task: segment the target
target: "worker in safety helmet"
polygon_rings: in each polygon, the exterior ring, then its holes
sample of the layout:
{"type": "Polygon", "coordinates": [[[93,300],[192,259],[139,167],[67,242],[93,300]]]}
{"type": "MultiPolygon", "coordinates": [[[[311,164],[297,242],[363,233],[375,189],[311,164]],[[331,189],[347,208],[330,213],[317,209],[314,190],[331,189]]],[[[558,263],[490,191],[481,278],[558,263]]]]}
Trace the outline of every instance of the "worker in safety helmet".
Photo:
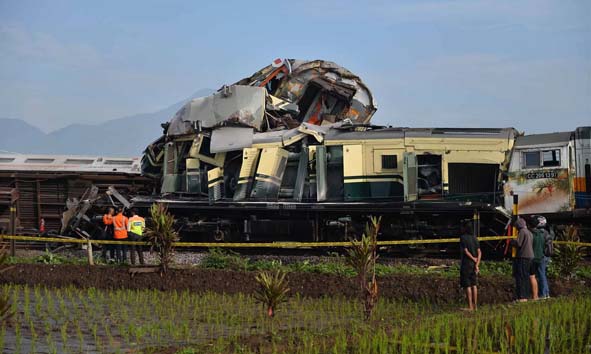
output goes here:
{"type": "MultiPolygon", "coordinates": [[[[113,227],[113,219],[115,212],[114,207],[108,207],[106,214],[104,214],[102,219],[104,226],[101,239],[106,240],[113,240],[113,236],[114,232],[113,227]]],[[[104,261],[107,261],[107,251],[109,251],[110,260],[115,258],[115,250],[112,244],[107,245],[103,245],[101,255],[104,261]]]]}
{"type": "MultiPolygon", "coordinates": [[[[115,241],[127,241],[128,239],[127,224],[128,226],[128,219],[123,213],[123,208],[120,206],[117,210],[117,215],[113,216],[114,238],[115,241]]],[[[115,258],[118,263],[122,263],[126,262],[127,256],[127,245],[117,244],[115,247],[115,258]]]]}
{"type": "MultiPolygon", "coordinates": [[[[145,228],[145,220],[143,217],[139,216],[136,209],[131,209],[131,216],[128,220],[128,226],[127,228],[129,241],[141,241],[142,236],[145,228]]],[[[142,266],[144,264],[144,260],[143,255],[142,246],[131,245],[130,258],[131,264],[135,265],[135,254],[137,251],[139,262],[142,266]]]]}

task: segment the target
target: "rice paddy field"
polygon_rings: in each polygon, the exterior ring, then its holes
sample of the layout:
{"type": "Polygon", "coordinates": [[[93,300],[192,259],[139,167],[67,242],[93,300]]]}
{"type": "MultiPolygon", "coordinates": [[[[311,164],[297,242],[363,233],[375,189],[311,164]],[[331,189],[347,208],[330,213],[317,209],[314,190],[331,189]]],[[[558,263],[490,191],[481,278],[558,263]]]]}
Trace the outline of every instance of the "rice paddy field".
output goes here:
{"type": "Polygon", "coordinates": [[[356,299],[335,297],[303,298],[296,294],[278,308],[274,318],[268,317],[264,308],[250,295],[241,294],[197,293],[189,291],[117,290],[82,289],[73,287],[53,288],[38,286],[5,284],[0,290],[10,298],[14,317],[0,328],[0,345],[5,353],[586,353],[591,352],[591,293],[518,304],[485,305],[474,312],[463,312],[458,303],[436,305],[431,303],[380,299],[370,320],[364,321],[361,303],[356,299]]]}

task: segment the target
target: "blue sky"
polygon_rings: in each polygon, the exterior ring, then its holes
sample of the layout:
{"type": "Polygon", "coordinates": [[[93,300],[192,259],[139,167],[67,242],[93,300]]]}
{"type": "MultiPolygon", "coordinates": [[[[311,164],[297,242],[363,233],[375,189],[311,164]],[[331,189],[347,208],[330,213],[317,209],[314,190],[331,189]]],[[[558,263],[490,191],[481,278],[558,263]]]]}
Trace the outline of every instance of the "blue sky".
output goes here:
{"type": "Polygon", "coordinates": [[[398,126],[512,126],[528,132],[558,131],[591,124],[591,1],[372,1],[365,3],[357,1],[276,1],[272,2],[234,1],[199,2],[191,1],[0,1],[0,117],[23,119],[47,132],[75,123],[97,123],[131,114],[155,111],[183,99],[203,88],[216,88],[249,75],[278,57],[332,60],[361,76],[376,96],[379,107],[373,122],[398,126]]]}

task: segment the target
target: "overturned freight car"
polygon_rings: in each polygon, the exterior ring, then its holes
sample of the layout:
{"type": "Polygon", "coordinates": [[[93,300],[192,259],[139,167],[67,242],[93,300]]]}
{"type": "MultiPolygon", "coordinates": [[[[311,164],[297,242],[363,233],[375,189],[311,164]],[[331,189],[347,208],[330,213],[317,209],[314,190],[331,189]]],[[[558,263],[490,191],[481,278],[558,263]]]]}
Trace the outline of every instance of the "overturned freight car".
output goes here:
{"type": "Polygon", "coordinates": [[[458,219],[472,217],[474,210],[482,212],[483,232],[501,233],[508,216],[494,206],[502,204],[502,176],[506,171],[516,132],[512,129],[414,129],[371,126],[370,120],[376,109],[372,94],[357,76],[332,62],[289,60],[280,60],[231,86],[225,86],[211,96],[195,99],[185,105],[164,127],[164,135],[146,149],[142,163],[143,173],[159,181],[160,190],[157,195],[134,198],[134,205],[145,209],[154,202],[164,202],[179,217],[183,232],[201,240],[342,240],[360,234],[368,215],[383,215],[382,239],[444,237],[457,233],[458,219]]]}

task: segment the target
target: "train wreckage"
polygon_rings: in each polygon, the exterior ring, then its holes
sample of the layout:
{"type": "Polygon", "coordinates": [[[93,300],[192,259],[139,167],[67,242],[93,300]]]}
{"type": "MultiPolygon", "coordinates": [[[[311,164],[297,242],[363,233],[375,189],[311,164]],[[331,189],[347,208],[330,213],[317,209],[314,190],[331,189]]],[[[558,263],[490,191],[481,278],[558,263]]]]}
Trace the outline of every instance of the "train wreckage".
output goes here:
{"type": "Polygon", "coordinates": [[[146,208],[154,202],[166,203],[179,219],[183,230],[201,240],[231,241],[268,240],[341,240],[361,234],[368,215],[383,215],[382,239],[445,237],[456,234],[460,219],[471,218],[476,211],[481,217],[482,231],[491,234],[503,234],[509,215],[503,203],[510,161],[518,134],[513,128],[453,129],[438,128],[420,129],[371,126],[370,121],[377,108],[372,93],[357,75],[331,62],[285,59],[276,61],[249,77],[222,88],[211,96],[194,99],[181,108],[169,122],[163,125],[164,135],[146,149],[142,162],[143,174],[154,178],[159,186],[158,194],[133,198],[135,206],[146,208]]]}
{"type": "Polygon", "coordinates": [[[369,215],[382,215],[381,239],[444,238],[457,235],[461,219],[479,217],[480,232],[488,235],[505,234],[514,193],[521,196],[520,206],[530,214],[543,214],[552,220],[569,223],[582,218],[591,220],[591,127],[582,127],[570,132],[523,136],[512,128],[397,128],[372,125],[370,120],[377,109],[372,93],[358,76],[332,62],[278,59],[268,66],[232,85],[224,86],[212,95],[194,99],[184,105],[163,127],[163,135],[147,147],[141,161],[142,186],[124,196],[111,189],[107,194],[118,198],[101,204],[101,194],[90,188],[91,202],[74,203],[68,211],[67,228],[80,235],[81,218],[92,225],[91,211],[110,204],[134,205],[145,216],[153,203],[164,203],[175,216],[182,235],[189,240],[225,242],[271,240],[323,241],[344,240],[361,235],[369,215]]]}

